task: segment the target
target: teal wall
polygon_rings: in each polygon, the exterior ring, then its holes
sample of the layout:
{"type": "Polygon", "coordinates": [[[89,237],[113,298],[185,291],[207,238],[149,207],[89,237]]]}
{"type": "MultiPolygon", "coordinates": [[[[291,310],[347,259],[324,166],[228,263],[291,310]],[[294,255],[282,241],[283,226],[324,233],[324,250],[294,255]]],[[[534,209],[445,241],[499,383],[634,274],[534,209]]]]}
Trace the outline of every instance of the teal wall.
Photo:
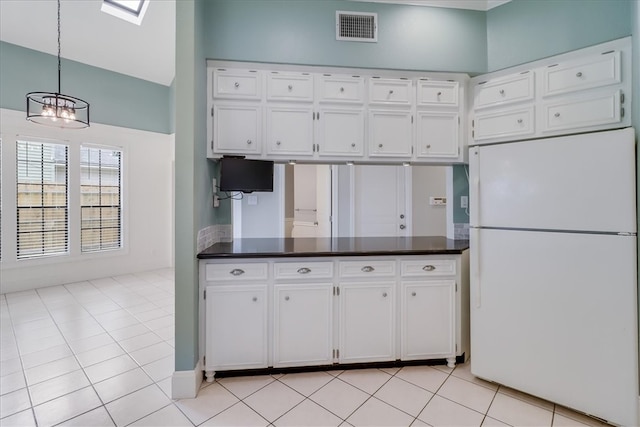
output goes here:
{"type": "Polygon", "coordinates": [[[205,7],[206,23],[206,56],[210,59],[356,67],[482,73],[487,67],[485,12],[465,10],[329,0],[208,0],[205,7]],[[337,10],[374,12],[379,15],[378,43],[348,42],[335,41],[335,14],[337,10]]]}
{"type": "Polygon", "coordinates": [[[467,172],[468,174],[468,166],[464,165],[454,165],[453,170],[453,223],[469,223],[469,217],[467,214],[465,209],[460,207],[460,196],[469,196],[469,186],[467,172]]]}
{"type": "MultiPolygon", "coordinates": [[[[169,87],[80,63],[63,59],[62,64],[61,92],[87,101],[90,105],[90,121],[99,123],[166,134],[170,133],[170,96],[169,87]]],[[[26,93],[34,91],[57,92],[57,57],[4,42],[0,42],[0,107],[13,110],[26,111],[26,93]]]]}
{"type": "Polygon", "coordinates": [[[511,2],[487,11],[488,72],[566,52],[631,35],[632,22],[631,17],[632,4],[637,0],[512,0],[511,2]]]}

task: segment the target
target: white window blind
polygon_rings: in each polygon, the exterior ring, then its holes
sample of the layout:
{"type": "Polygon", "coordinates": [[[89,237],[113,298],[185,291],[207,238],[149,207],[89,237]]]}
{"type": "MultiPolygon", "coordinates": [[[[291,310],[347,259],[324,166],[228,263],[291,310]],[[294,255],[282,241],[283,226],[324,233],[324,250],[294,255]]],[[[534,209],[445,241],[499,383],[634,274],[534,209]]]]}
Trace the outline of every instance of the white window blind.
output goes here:
{"type": "Polygon", "coordinates": [[[122,173],[122,152],[117,150],[86,147],[81,147],[81,252],[92,252],[116,249],[122,247],[122,199],[121,195],[122,173]]]}
{"type": "Polygon", "coordinates": [[[68,151],[67,146],[59,144],[22,141],[17,141],[17,258],[21,259],[63,254],[68,253],[69,228],[68,221],[68,151]]]}

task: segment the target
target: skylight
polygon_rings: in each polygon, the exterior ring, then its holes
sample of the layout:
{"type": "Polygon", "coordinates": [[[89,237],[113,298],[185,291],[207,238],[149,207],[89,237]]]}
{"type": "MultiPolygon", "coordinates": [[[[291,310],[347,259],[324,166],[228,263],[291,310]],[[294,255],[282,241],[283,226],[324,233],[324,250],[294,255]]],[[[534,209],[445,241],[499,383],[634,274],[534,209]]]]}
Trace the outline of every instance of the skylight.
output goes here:
{"type": "Polygon", "coordinates": [[[149,3],[149,0],[103,0],[101,11],[109,14],[137,25],[141,24],[149,3]]]}

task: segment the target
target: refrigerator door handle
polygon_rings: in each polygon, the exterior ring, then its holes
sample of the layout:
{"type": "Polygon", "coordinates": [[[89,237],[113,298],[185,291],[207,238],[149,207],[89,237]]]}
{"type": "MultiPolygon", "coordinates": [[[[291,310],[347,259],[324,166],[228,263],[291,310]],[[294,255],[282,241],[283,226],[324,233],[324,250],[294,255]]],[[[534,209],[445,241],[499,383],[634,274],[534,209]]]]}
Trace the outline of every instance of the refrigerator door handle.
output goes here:
{"type": "Polygon", "coordinates": [[[480,250],[479,252],[480,229],[476,228],[470,228],[470,236],[472,244],[471,247],[470,274],[472,279],[471,282],[474,286],[475,300],[475,308],[481,308],[481,288],[480,265],[480,250]]]}
{"type": "Polygon", "coordinates": [[[470,223],[471,226],[480,226],[480,214],[479,210],[480,200],[480,188],[479,153],[478,147],[473,147],[470,152],[469,165],[469,172],[471,184],[469,203],[470,223]]]}

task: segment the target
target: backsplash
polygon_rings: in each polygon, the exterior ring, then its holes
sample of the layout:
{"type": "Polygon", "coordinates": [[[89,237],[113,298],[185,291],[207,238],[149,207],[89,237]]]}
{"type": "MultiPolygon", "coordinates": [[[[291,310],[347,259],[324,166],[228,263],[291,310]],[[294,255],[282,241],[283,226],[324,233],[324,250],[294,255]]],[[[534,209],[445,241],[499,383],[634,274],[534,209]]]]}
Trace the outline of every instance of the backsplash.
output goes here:
{"type": "Polygon", "coordinates": [[[232,224],[215,224],[217,225],[212,225],[199,230],[197,240],[197,252],[199,252],[218,242],[228,242],[232,241],[232,224]]]}
{"type": "Polygon", "coordinates": [[[457,240],[468,240],[469,238],[469,223],[454,223],[454,238],[457,240]]]}

